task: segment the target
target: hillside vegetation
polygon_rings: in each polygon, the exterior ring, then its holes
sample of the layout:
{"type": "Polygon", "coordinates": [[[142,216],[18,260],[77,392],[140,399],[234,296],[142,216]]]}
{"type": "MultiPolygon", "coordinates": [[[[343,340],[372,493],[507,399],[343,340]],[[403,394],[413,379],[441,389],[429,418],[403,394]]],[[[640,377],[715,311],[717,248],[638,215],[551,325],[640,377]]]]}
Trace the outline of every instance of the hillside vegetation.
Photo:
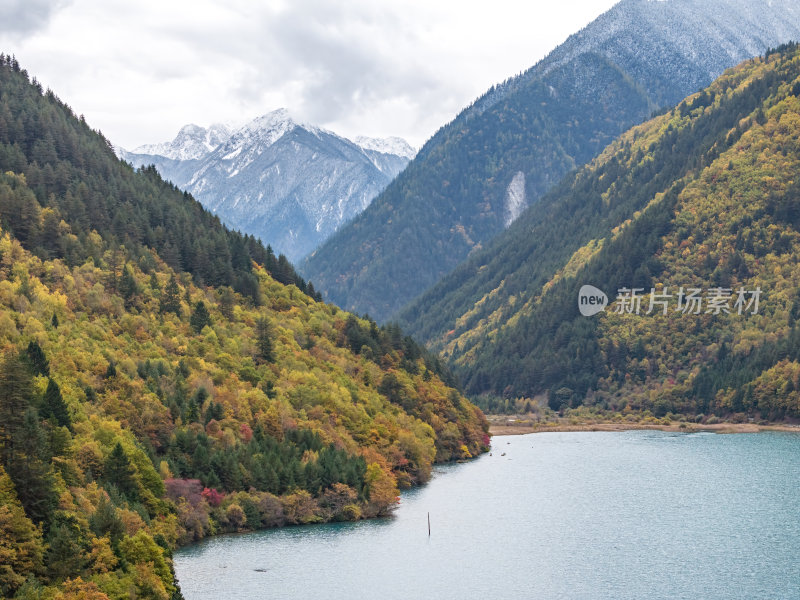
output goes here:
{"type": "Polygon", "coordinates": [[[408,166],[369,207],[298,266],[330,300],[347,309],[369,314],[381,322],[394,318],[398,311],[502,232],[524,208],[535,203],[573,169],[592,159],[619,135],[663,107],[669,107],[711,83],[722,71],[781,43],[800,38],[800,8],[791,0],[671,0],[667,2],[624,0],[571,37],[529,70],[491,89],[442,128],[426,144],[408,166]]]}
{"type": "Polygon", "coordinates": [[[767,419],[800,418],[800,407],[797,318],[800,313],[798,255],[800,251],[800,182],[800,50],[791,44],[727,72],[704,91],[687,98],[674,109],[624,134],[589,165],[568,177],[485,250],[470,259],[403,313],[401,324],[449,358],[470,393],[492,398],[545,397],[553,409],[586,405],[611,410],[650,410],[661,416],[670,412],[760,416],[767,419]],[[718,288],[728,291],[730,314],[703,304],[698,315],[677,312],[679,288],[700,288],[704,297],[718,288]],[[583,284],[593,284],[609,294],[612,305],[591,319],[578,313],[578,291],[583,284]],[[615,313],[617,290],[641,287],[644,297],[641,314],[615,313]],[[739,290],[762,290],[757,314],[735,309],[739,290]],[[666,315],[659,304],[647,315],[650,292],[673,295],[666,315]]]}
{"type": "Polygon", "coordinates": [[[170,549],[214,533],[331,520],[353,520],[387,513],[396,503],[398,488],[428,480],[433,462],[467,458],[488,448],[487,426],[482,414],[454,388],[452,376],[434,357],[395,327],[380,327],[321,302],[284,259],[278,259],[253,239],[227,230],[190,198],[162,181],[152,169],[136,171],[115,159],[107,143],[50,92],[45,92],[9,57],[0,59],[0,476],[0,596],[11,598],[181,598],[171,571],[170,549]]]}

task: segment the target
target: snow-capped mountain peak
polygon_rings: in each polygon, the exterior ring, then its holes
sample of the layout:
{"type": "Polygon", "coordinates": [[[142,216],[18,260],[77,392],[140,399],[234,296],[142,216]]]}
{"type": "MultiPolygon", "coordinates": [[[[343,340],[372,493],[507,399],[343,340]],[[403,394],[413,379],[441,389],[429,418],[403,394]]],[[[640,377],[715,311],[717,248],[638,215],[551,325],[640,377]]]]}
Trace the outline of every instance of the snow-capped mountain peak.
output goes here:
{"type": "Polygon", "coordinates": [[[294,118],[286,108],[280,108],[253,119],[231,133],[223,145],[218,148],[217,153],[223,161],[246,155],[260,154],[296,128],[300,128],[317,136],[323,133],[336,135],[319,127],[302,122],[294,118]]]}
{"type": "Polygon", "coordinates": [[[207,158],[212,160],[204,160],[202,166],[187,183],[197,193],[208,188],[208,172],[218,167],[223,168],[229,178],[235,177],[277,142],[298,127],[313,131],[313,127],[299,124],[285,108],[280,108],[250,120],[231,133],[225,142],[217,147],[207,158]]]}
{"type": "Polygon", "coordinates": [[[255,118],[237,128],[213,125],[206,129],[192,124],[184,126],[172,142],[143,146],[131,154],[117,148],[119,156],[135,165],[154,164],[163,176],[187,191],[234,228],[256,235],[293,260],[297,260],[312,250],[342,224],[361,212],[382,189],[406,166],[415,151],[401,138],[360,138],[355,142],[319,127],[296,120],[287,109],[281,108],[255,118]]]}
{"type": "Polygon", "coordinates": [[[229,141],[234,144],[249,143],[259,143],[271,145],[298,125],[286,108],[280,108],[255,118],[244,125],[233,133],[229,141]]]}
{"type": "Polygon", "coordinates": [[[386,154],[401,156],[410,160],[413,159],[417,151],[403,139],[398,137],[394,137],[376,138],[364,136],[358,136],[353,140],[357,145],[367,150],[371,150],[386,154]]]}
{"type": "Polygon", "coordinates": [[[156,144],[149,144],[138,147],[132,153],[137,154],[155,155],[177,160],[187,160],[200,159],[226,141],[230,135],[230,130],[226,125],[218,123],[212,125],[207,129],[194,124],[189,124],[182,127],[173,141],[156,144]]]}

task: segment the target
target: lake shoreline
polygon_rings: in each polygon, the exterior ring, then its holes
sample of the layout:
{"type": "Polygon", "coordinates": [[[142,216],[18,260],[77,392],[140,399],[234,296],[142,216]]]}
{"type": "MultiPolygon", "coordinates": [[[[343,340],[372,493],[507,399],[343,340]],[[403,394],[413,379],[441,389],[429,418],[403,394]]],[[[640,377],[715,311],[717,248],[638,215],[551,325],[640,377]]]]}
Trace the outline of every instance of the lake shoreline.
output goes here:
{"type": "Polygon", "coordinates": [[[784,424],[726,423],[709,424],[682,422],[676,422],[669,424],[661,424],[637,422],[633,423],[606,422],[588,423],[569,423],[547,422],[542,423],[520,422],[501,422],[501,418],[490,418],[490,436],[501,436],[548,432],[614,432],[634,430],[653,430],[673,432],[700,432],[704,431],[718,433],[757,433],[767,431],[779,431],[800,433],[800,425],[784,424]]]}
{"type": "Polygon", "coordinates": [[[495,438],[495,455],[437,472],[431,482],[406,495],[392,518],[319,526],[289,527],[247,535],[221,536],[175,553],[175,571],[185,600],[276,598],[347,600],[378,598],[471,598],[491,595],[510,600],[569,598],[632,598],[650,600],[679,596],[715,600],[795,598],[799,571],[796,548],[800,546],[800,498],[796,493],[800,469],[800,438],[796,435],[682,435],[654,432],[643,435],[537,436],[495,438]],[[749,569],[739,568],[744,555],[749,569]]]}

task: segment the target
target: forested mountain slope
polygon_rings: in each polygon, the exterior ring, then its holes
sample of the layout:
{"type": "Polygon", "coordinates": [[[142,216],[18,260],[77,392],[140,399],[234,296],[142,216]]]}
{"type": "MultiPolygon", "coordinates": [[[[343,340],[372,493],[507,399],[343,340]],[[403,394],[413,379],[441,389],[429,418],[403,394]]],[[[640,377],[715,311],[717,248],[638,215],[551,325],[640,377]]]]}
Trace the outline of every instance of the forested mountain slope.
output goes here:
{"type": "Polygon", "coordinates": [[[108,141],[94,133],[82,118],[77,119],[68,108],[60,104],[52,91],[44,91],[35,80],[32,86],[6,64],[3,74],[0,104],[0,171],[24,174],[28,185],[46,211],[38,228],[23,205],[7,206],[4,217],[20,241],[44,257],[55,256],[77,263],[94,252],[94,243],[90,237],[92,229],[113,245],[123,245],[135,260],[146,261],[152,249],[172,268],[189,272],[199,284],[230,286],[253,299],[257,294],[257,279],[252,272],[252,261],[264,265],[280,282],[293,283],[306,292],[306,285],[286,258],[277,258],[255,238],[232,232],[188,195],[162,180],[153,168],[138,173],[117,159],[108,141]],[[63,236],[62,219],[75,232],[70,236],[63,236]]]}
{"type": "Polygon", "coordinates": [[[795,323],[800,311],[800,187],[800,50],[790,45],[728,71],[703,92],[688,97],[673,110],[625,133],[587,166],[568,177],[483,251],[477,253],[405,311],[401,322],[452,361],[470,393],[512,397],[546,394],[553,408],[586,404],[613,409],[631,408],[694,413],[759,413],[765,418],[799,417],[800,337],[795,323]],[[579,314],[578,290],[587,283],[607,292],[611,305],[591,318],[579,314]],[[641,314],[614,300],[622,288],[640,288],[641,314]],[[697,289],[702,303],[685,312],[691,288],[697,289]],[[756,289],[761,289],[756,315],[751,302],[756,289]],[[651,290],[669,305],[650,303],[651,290]]]}
{"type": "Polygon", "coordinates": [[[6,598],[180,598],[171,570],[170,549],[212,533],[329,520],[352,520],[388,512],[396,502],[398,488],[427,480],[433,462],[470,457],[488,445],[484,416],[453,387],[453,379],[436,358],[394,327],[381,328],[314,299],[286,260],[278,260],[255,240],[230,232],[190,197],[163,182],[152,169],[136,171],[116,159],[109,145],[53,95],[30,81],[14,59],[2,57],[0,67],[0,596],[6,598]]]}
{"type": "Polygon", "coordinates": [[[707,85],[726,68],[764,52],[766,48],[800,38],[800,7],[792,0],[738,0],[623,0],[521,75],[493,88],[432,137],[402,174],[361,214],[298,266],[333,302],[384,321],[460,263],[470,252],[483,246],[572,169],[591,159],[624,130],[650,116],[654,109],[670,106],[707,85]]]}

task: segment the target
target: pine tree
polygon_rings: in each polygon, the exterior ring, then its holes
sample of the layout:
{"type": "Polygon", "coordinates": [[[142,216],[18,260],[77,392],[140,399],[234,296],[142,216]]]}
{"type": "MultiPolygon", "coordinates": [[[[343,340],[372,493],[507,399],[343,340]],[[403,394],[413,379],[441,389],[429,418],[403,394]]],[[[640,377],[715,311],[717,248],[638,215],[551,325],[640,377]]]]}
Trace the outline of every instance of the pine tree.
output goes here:
{"type": "Polygon", "coordinates": [[[42,349],[36,340],[32,340],[29,344],[26,351],[27,356],[30,363],[33,374],[36,375],[49,376],[49,363],[42,349]]]}
{"type": "Polygon", "coordinates": [[[161,314],[165,314],[171,312],[180,317],[181,315],[180,289],[175,275],[173,274],[162,295],[160,302],[159,310],[161,314]]]}
{"type": "Polygon", "coordinates": [[[149,279],[149,286],[152,291],[154,296],[158,297],[161,291],[161,287],[156,274],[155,271],[151,271],[149,279]]]}
{"type": "Polygon", "coordinates": [[[115,485],[120,492],[130,500],[135,499],[138,494],[138,487],[136,479],[136,471],[120,442],[118,442],[107,459],[104,466],[104,479],[109,484],[115,485]]]}
{"type": "Polygon", "coordinates": [[[86,563],[86,550],[87,545],[84,533],[74,516],[68,516],[59,516],[57,523],[51,529],[48,539],[48,550],[46,555],[47,571],[49,576],[57,581],[79,573],[86,563]]]}
{"type": "Polygon", "coordinates": [[[203,301],[198,301],[190,318],[190,324],[192,328],[196,333],[200,333],[205,326],[209,326],[212,324],[211,317],[203,301]]]}
{"type": "Polygon", "coordinates": [[[21,428],[26,411],[30,408],[34,393],[32,373],[17,353],[7,353],[0,364],[0,448],[4,462],[7,462],[13,451],[14,434],[21,428]]]}
{"type": "Polygon", "coordinates": [[[233,310],[235,299],[234,293],[232,287],[226,286],[219,289],[219,303],[220,311],[227,320],[232,320],[234,315],[233,310]]]}
{"type": "Polygon", "coordinates": [[[125,301],[126,306],[130,306],[139,292],[138,284],[130,267],[126,264],[123,269],[118,288],[121,295],[125,301]]]}
{"type": "Polygon", "coordinates": [[[46,419],[51,419],[60,426],[71,429],[71,419],[65,401],[64,401],[58,385],[53,379],[49,379],[41,407],[40,414],[41,418],[46,419]]]}
{"type": "Polygon", "coordinates": [[[24,414],[22,424],[14,436],[13,451],[7,463],[7,471],[17,489],[17,495],[29,518],[38,523],[47,521],[57,505],[58,495],[55,489],[55,481],[47,452],[49,446],[45,433],[39,425],[38,415],[35,409],[29,408],[24,414]]]}
{"type": "Polygon", "coordinates": [[[197,422],[199,419],[199,409],[196,400],[192,399],[189,400],[184,420],[188,423],[197,422]]]}
{"type": "Polygon", "coordinates": [[[112,502],[103,494],[101,497],[96,510],[91,516],[89,522],[92,532],[99,537],[107,535],[113,542],[117,542],[121,539],[125,532],[124,524],[112,502]]]}
{"type": "Polygon", "coordinates": [[[109,360],[109,363],[104,377],[107,379],[116,376],[116,369],[115,364],[113,360],[109,360]]]}
{"type": "Polygon", "coordinates": [[[205,418],[204,420],[206,425],[212,420],[221,421],[224,417],[224,409],[222,405],[218,403],[211,401],[205,413],[205,418]]]}
{"type": "Polygon", "coordinates": [[[266,362],[274,362],[275,358],[274,357],[269,320],[265,317],[260,317],[256,322],[256,343],[258,351],[258,358],[266,362]]]}

